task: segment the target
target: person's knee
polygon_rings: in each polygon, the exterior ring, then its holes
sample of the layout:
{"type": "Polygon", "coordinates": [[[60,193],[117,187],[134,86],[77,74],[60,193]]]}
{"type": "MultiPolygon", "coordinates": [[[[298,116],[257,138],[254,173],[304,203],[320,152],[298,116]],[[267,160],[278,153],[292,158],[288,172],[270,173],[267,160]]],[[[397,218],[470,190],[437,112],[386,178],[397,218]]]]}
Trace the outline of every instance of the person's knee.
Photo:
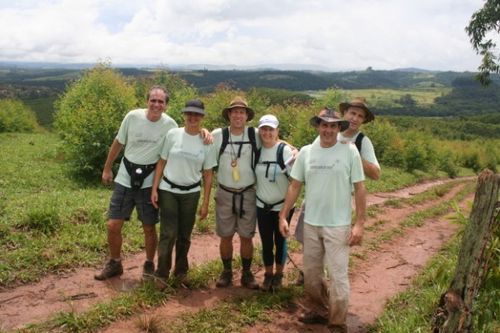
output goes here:
{"type": "Polygon", "coordinates": [[[124,222],[121,220],[108,220],[107,225],[107,229],[109,234],[117,235],[122,233],[121,232],[123,225],[124,222]]]}
{"type": "Polygon", "coordinates": [[[143,230],[146,235],[156,235],[156,230],[155,225],[151,224],[143,224],[143,230]]]}
{"type": "Polygon", "coordinates": [[[253,245],[252,238],[249,238],[240,236],[240,241],[242,246],[251,246],[253,245]]]}

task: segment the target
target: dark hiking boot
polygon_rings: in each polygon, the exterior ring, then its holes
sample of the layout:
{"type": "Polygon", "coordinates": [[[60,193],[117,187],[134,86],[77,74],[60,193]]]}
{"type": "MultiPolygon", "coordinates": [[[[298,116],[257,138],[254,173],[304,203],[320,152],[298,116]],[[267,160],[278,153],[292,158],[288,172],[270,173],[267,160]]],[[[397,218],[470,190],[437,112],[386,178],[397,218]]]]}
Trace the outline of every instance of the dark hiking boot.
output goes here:
{"type": "Polygon", "coordinates": [[[123,267],[121,261],[116,261],[112,259],[110,259],[106,264],[100,274],[97,274],[93,277],[97,280],[101,280],[100,281],[108,279],[117,276],[119,276],[123,274],[123,267]]]}
{"type": "Polygon", "coordinates": [[[227,287],[231,285],[232,283],[232,277],[233,279],[232,271],[228,270],[224,270],[221,274],[219,278],[216,283],[216,287],[222,288],[223,287],[227,287]]]}
{"type": "Polygon", "coordinates": [[[180,273],[178,274],[174,274],[175,279],[177,284],[181,287],[189,289],[191,288],[191,284],[186,273],[180,273]]]}
{"type": "Polygon", "coordinates": [[[261,288],[262,291],[266,291],[267,292],[271,290],[271,288],[273,280],[273,274],[271,273],[265,273],[264,278],[264,280],[260,288],[261,288]]]}
{"type": "Polygon", "coordinates": [[[329,324],[327,327],[331,333],[348,333],[349,331],[347,325],[339,325],[329,324]]]}
{"type": "Polygon", "coordinates": [[[143,279],[150,279],[153,277],[155,268],[154,265],[155,264],[151,261],[146,260],[143,265],[143,271],[142,275],[143,279]]]}
{"type": "Polygon", "coordinates": [[[151,275],[155,288],[160,291],[163,291],[169,287],[168,281],[168,277],[164,277],[160,276],[155,273],[151,275]]]}
{"type": "Polygon", "coordinates": [[[276,291],[280,289],[282,286],[283,274],[281,273],[276,273],[273,278],[272,281],[272,286],[271,284],[272,291],[276,291]]]}
{"type": "Polygon", "coordinates": [[[305,324],[318,324],[327,325],[329,320],[325,317],[321,315],[316,312],[311,311],[303,314],[298,318],[299,321],[305,324]]]}
{"type": "Polygon", "coordinates": [[[244,271],[242,272],[241,281],[241,285],[249,289],[257,289],[260,287],[259,286],[254,277],[253,273],[249,270],[248,271],[244,271]]]}

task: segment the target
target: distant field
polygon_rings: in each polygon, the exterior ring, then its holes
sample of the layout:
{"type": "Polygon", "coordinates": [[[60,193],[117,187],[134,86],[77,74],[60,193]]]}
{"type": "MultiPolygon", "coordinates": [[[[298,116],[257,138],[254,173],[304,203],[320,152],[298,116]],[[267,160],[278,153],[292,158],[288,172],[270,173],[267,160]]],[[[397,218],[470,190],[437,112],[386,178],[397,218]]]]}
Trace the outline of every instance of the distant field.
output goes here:
{"type": "MultiPolygon", "coordinates": [[[[370,105],[379,109],[386,108],[402,107],[401,98],[409,94],[415,102],[417,106],[424,107],[431,106],[434,102],[435,98],[443,96],[451,92],[452,88],[448,87],[428,87],[430,88],[408,89],[357,89],[341,90],[341,91],[347,101],[355,97],[365,97],[370,105]]],[[[319,97],[325,93],[324,89],[319,91],[307,91],[308,94],[314,97],[319,97]]]]}

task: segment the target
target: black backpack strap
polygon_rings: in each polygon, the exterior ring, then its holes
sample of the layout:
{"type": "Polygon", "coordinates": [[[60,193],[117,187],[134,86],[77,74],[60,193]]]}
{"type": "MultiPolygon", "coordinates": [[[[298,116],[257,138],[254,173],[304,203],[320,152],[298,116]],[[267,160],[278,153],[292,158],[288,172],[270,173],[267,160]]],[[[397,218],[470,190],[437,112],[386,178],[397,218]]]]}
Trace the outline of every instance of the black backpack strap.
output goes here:
{"type": "Polygon", "coordinates": [[[284,148],[286,144],[282,142],[280,142],[277,149],[277,162],[278,164],[282,170],[286,170],[286,165],[285,167],[283,152],[284,154],[284,148]]]}
{"type": "Polygon", "coordinates": [[[250,143],[252,147],[252,168],[255,172],[255,167],[257,163],[259,158],[260,150],[257,149],[256,139],[255,128],[253,127],[248,127],[248,136],[250,143]]]}
{"type": "Polygon", "coordinates": [[[229,141],[229,129],[230,128],[226,127],[222,129],[222,143],[219,151],[218,158],[218,162],[220,159],[220,157],[223,153],[229,141]]]}
{"type": "Polygon", "coordinates": [[[365,135],[361,132],[360,131],[357,137],[356,136],[355,144],[359,152],[361,153],[362,141],[365,135]]]}

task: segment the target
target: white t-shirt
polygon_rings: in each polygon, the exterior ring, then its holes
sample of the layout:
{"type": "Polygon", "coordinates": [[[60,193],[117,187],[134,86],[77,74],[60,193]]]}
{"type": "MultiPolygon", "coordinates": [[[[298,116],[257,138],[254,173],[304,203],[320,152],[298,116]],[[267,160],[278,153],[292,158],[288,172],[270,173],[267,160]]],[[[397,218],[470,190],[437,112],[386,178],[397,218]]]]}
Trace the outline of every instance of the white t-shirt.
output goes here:
{"type": "MultiPolygon", "coordinates": [[[[122,122],[116,138],[120,144],[124,145],[124,156],[131,162],[137,164],[146,165],[155,163],[159,160],[161,145],[165,136],[169,130],[178,127],[177,123],[164,112],[158,121],[151,121],[146,117],[147,109],[137,109],[131,111],[127,114],[122,122]]],[[[130,176],[126,169],[123,161],[121,161],[119,169],[114,181],[126,187],[130,188],[130,176]]],[[[152,187],[154,171],[143,182],[142,188],[152,187]]]]}
{"type": "MultiPolygon", "coordinates": [[[[213,145],[205,145],[199,134],[195,135],[187,134],[184,128],[178,128],[170,130],[165,138],[161,152],[161,158],[167,161],[163,174],[169,181],[177,185],[186,186],[192,185],[200,181],[202,177],[202,170],[208,170],[213,168],[217,164],[212,151],[213,145]]],[[[200,185],[189,190],[182,190],[177,188],[173,188],[162,178],[159,187],[162,190],[166,190],[175,193],[191,193],[200,191],[200,185]]]]}
{"type": "MultiPolygon", "coordinates": [[[[260,201],[263,201],[268,204],[274,204],[284,199],[286,195],[289,183],[287,172],[289,173],[291,168],[286,166],[283,171],[277,162],[277,151],[279,144],[279,142],[270,148],[266,148],[262,145],[259,161],[256,166],[255,172],[257,183],[257,189],[256,193],[257,197],[257,207],[264,208],[264,203],[260,201]],[[263,163],[265,162],[274,162],[272,163],[263,163]]],[[[286,143],[283,149],[283,161],[286,162],[292,157],[292,150],[286,143]]],[[[279,211],[284,203],[276,204],[272,209],[272,211],[279,211]]]]}
{"type": "MultiPolygon", "coordinates": [[[[242,135],[232,135],[230,132],[230,138],[228,143],[218,160],[217,182],[220,184],[227,187],[239,189],[247,187],[255,183],[255,177],[252,165],[252,147],[249,140],[248,133],[248,127],[246,127],[242,135]],[[239,171],[239,181],[235,181],[232,176],[233,168],[231,165],[232,160],[237,158],[237,167],[239,171]],[[243,145],[239,143],[244,142],[243,145]]],[[[222,143],[222,129],[219,128],[212,131],[215,156],[217,160],[222,143]]],[[[255,133],[257,148],[260,148],[260,139],[256,128],[255,133]]]]}

